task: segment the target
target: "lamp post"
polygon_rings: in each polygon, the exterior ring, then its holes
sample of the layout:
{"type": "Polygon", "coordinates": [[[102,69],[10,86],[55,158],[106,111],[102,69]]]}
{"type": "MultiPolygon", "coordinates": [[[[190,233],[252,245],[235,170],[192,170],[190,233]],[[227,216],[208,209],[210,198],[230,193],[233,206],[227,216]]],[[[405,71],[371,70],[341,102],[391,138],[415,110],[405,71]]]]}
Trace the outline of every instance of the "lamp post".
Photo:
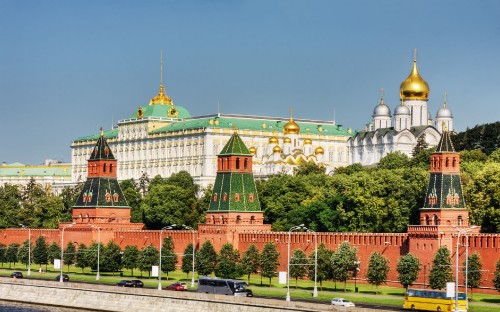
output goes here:
{"type": "Polygon", "coordinates": [[[194,283],[195,265],[195,232],[194,228],[191,227],[183,224],[183,226],[184,228],[189,230],[192,231],[192,271],[191,288],[194,288],[194,283]]]}
{"type": "Polygon", "coordinates": [[[28,229],[28,264],[27,275],[31,275],[31,228],[22,224],[20,224],[21,227],[27,229],[28,229]]]}
{"type": "Polygon", "coordinates": [[[289,230],[288,237],[288,251],[287,256],[288,254],[287,260],[288,258],[287,265],[287,288],[286,301],[290,301],[290,248],[291,232],[295,230],[300,229],[305,226],[303,225],[305,224],[300,224],[302,225],[294,226],[289,230]]]}
{"type": "MultiPolygon", "coordinates": [[[[469,228],[462,228],[464,229],[457,228],[458,236],[457,235],[456,252],[456,274],[455,297],[455,311],[458,311],[458,293],[459,273],[459,253],[460,237],[462,233],[466,237],[466,241],[468,240],[467,237],[467,233],[469,233],[477,226],[472,226],[469,228]]],[[[466,248],[466,257],[465,280],[465,294],[466,294],[465,298],[468,306],[467,293],[467,289],[468,277],[467,279],[468,271],[468,243],[467,241],[466,248]]]]}
{"type": "Polygon", "coordinates": [[[177,225],[175,224],[172,225],[163,227],[160,231],[160,238],[159,257],[159,265],[158,284],[158,290],[162,290],[161,279],[161,270],[162,252],[162,243],[163,245],[162,238],[162,233],[164,230],[171,229],[177,225]]]}
{"type": "Polygon", "coordinates": [[[63,282],[63,266],[64,248],[64,230],[69,227],[71,227],[76,223],[71,223],[73,224],[69,224],[65,225],[62,229],[61,238],[61,251],[60,270],[60,277],[59,282],[63,282]]]}
{"type": "Polygon", "coordinates": [[[315,242],[315,260],[314,267],[315,265],[314,282],[313,297],[318,297],[317,282],[317,234],[315,231],[308,229],[307,228],[307,232],[310,232],[314,234],[315,242]]]}
{"type": "Polygon", "coordinates": [[[97,262],[97,267],[96,280],[97,282],[100,278],[100,250],[101,240],[100,235],[101,231],[101,227],[96,226],[91,224],[90,226],[98,230],[98,245],[97,262]]]}

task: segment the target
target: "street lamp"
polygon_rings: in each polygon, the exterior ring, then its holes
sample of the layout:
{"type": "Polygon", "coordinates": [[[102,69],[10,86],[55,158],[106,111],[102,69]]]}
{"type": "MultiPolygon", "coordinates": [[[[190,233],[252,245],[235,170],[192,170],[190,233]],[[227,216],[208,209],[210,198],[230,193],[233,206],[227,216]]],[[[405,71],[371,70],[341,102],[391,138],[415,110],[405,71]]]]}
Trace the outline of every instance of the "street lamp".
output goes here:
{"type": "Polygon", "coordinates": [[[195,265],[195,232],[194,228],[191,227],[183,224],[182,226],[186,229],[191,230],[192,232],[192,241],[193,239],[192,246],[192,275],[191,284],[191,288],[194,288],[194,283],[195,265]]]}
{"type": "Polygon", "coordinates": [[[476,226],[472,226],[470,227],[461,229],[457,228],[458,236],[457,235],[456,252],[456,269],[455,302],[455,311],[458,311],[458,294],[459,272],[459,253],[460,237],[462,233],[466,237],[467,242],[466,247],[466,257],[465,280],[465,298],[468,306],[467,292],[468,274],[468,240],[467,233],[473,232],[472,231],[472,229],[476,228],[476,226]]]}
{"type": "Polygon", "coordinates": [[[31,228],[22,224],[18,224],[23,228],[28,229],[28,266],[27,275],[31,275],[31,228]]]}
{"type": "Polygon", "coordinates": [[[101,231],[101,227],[100,227],[90,224],[91,227],[97,229],[98,231],[98,245],[97,262],[97,267],[96,280],[97,282],[100,278],[100,255],[101,235],[100,236],[101,231]]]}
{"type": "Polygon", "coordinates": [[[62,229],[61,238],[61,250],[60,269],[60,277],[59,281],[62,282],[63,282],[63,265],[64,247],[64,230],[69,227],[71,227],[76,224],[74,223],[70,224],[65,225],[62,229]]]}
{"type": "Polygon", "coordinates": [[[289,231],[288,236],[288,255],[287,260],[288,258],[287,267],[287,288],[286,301],[290,301],[290,249],[291,233],[292,231],[300,229],[305,226],[303,225],[305,224],[301,224],[297,226],[293,226],[289,231]]]}
{"type": "Polygon", "coordinates": [[[315,242],[315,262],[314,267],[315,265],[314,282],[313,297],[318,297],[317,282],[317,233],[314,231],[310,229],[306,229],[308,233],[309,232],[310,232],[314,234],[315,242]]]}
{"type": "Polygon", "coordinates": [[[162,238],[162,233],[164,230],[171,229],[177,225],[175,224],[172,225],[163,227],[160,231],[160,238],[159,257],[159,265],[158,284],[158,290],[162,290],[161,279],[161,270],[162,252],[162,243],[163,245],[162,238]]]}

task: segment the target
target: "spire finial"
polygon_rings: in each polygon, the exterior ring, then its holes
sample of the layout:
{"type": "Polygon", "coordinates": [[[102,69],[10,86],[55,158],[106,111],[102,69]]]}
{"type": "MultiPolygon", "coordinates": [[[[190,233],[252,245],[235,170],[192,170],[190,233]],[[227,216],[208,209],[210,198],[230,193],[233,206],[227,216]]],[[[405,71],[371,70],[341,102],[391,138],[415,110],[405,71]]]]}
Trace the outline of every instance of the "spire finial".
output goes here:
{"type": "Polygon", "coordinates": [[[443,108],[446,108],[447,94],[446,90],[444,93],[444,99],[443,108]]]}
{"type": "Polygon", "coordinates": [[[293,120],[293,114],[294,110],[295,109],[291,108],[289,110],[290,115],[290,119],[293,120]]]}
{"type": "Polygon", "coordinates": [[[418,49],[414,48],[414,62],[416,62],[417,58],[417,50],[418,49]]]}
{"type": "Polygon", "coordinates": [[[380,105],[384,104],[384,88],[380,88],[380,90],[379,90],[381,94],[380,105]]]}
{"type": "Polygon", "coordinates": [[[103,129],[104,128],[100,127],[100,136],[103,137],[104,133],[103,134],[103,129]]]}
{"type": "Polygon", "coordinates": [[[162,56],[162,48],[160,51],[160,85],[163,85],[162,76],[163,71],[162,70],[163,59],[162,56]]]}

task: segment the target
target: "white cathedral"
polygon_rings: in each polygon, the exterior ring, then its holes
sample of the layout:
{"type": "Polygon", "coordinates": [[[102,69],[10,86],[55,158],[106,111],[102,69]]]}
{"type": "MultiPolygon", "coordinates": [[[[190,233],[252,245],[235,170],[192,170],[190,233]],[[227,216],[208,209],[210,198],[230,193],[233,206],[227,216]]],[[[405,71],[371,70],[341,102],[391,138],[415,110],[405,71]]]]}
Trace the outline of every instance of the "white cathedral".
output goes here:
{"type": "MultiPolygon", "coordinates": [[[[121,180],[133,178],[137,180],[145,173],[151,178],[157,175],[166,177],[183,170],[188,171],[199,185],[207,186],[216,180],[217,155],[236,130],[254,156],[253,169],[255,177],[265,178],[273,174],[292,174],[295,167],[306,162],[314,163],[325,167],[328,174],[334,173],[335,168],[355,163],[372,165],[391,152],[400,151],[410,156],[420,136],[424,135],[429,146],[437,146],[443,127],[453,131],[453,117],[445,102],[437,114],[435,127],[428,110],[429,85],[419,76],[415,58],[412,71],[400,87],[401,105],[394,110],[394,120],[389,107],[384,102],[383,96],[373,112],[373,118],[366,130],[355,133],[331,121],[294,119],[292,115],[288,118],[220,114],[192,117],[187,109],[174,103],[166,93],[161,77],[159,93],[151,99],[148,105],[138,107],[129,118],[121,120],[111,129],[103,132],[118,161],[117,178],[121,180]]],[[[84,180],[87,175],[87,160],[101,132],[92,135],[80,137],[72,142],[72,163],[71,174],[73,183],[84,180]]]]}
{"type": "Polygon", "coordinates": [[[429,147],[437,146],[443,130],[453,131],[453,117],[451,112],[446,106],[446,97],[442,108],[438,110],[434,123],[428,108],[428,100],[430,89],[427,83],[418,72],[416,58],[414,58],[413,65],[410,75],[401,83],[400,90],[401,103],[395,108],[393,117],[390,109],[384,102],[383,92],[379,103],[374,109],[371,122],[367,126],[365,130],[355,133],[348,141],[350,164],[359,163],[364,166],[378,163],[380,159],[389,153],[399,151],[407,155],[411,156],[419,138],[423,136],[429,147]]]}

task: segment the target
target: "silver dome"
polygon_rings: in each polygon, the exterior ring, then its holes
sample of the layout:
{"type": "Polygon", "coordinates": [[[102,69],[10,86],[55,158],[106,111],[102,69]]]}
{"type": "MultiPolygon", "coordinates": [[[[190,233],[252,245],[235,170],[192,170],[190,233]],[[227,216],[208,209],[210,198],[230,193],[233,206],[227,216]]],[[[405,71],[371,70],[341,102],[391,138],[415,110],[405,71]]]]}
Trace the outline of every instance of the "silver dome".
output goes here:
{"type": "Polygon", "coordinates": [[[452,111],[447,108],[443,107],[439,109],[436,115],[436,118],[453,118],[452,111]]]}
{"type": "Polygon", "coordinates": [[[390,108],[386,105],[382,103],[379,103],[375,108],[373,112],[373,117],[382,116],[387,117],[391,117],[391,113],[390,108]]]}
{"type": "Polygon", "coordinates": [[[410,115],[410,108],[409,110],[408,106],[402,105],[398,105],[400,106],[397,106],[394,112],[394,115],[410,115]]]}

